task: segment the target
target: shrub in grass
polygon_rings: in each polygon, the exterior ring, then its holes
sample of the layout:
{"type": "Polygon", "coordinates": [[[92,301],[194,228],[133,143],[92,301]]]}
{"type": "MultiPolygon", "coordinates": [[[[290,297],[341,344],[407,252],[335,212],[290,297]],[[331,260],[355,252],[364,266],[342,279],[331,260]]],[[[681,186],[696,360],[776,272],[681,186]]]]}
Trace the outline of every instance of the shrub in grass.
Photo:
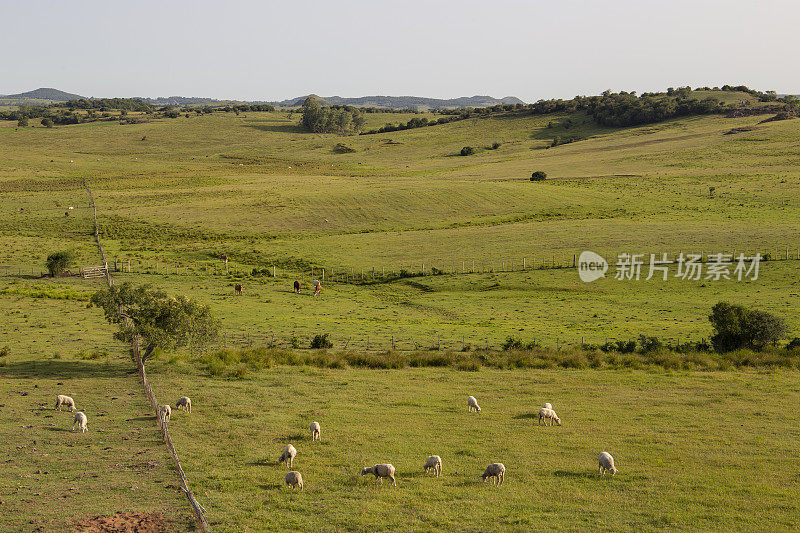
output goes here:
{"type": "Polygon", "coordinates": [[[7,345],[0,348],[0,358],[6,357],[10,355],[10,349],[7,345]]]}
{"type": "Polygon", "coordinates": [[[645,354],[658,351],[665,347],[661,340],[654,336],[650,336],[640,335],[639,340],[639,344],[641,352],[645,354]]]}
{"type": "Polygon", "coordinates": [[[461,149],[460,154],[462,156],[470,156],[474,154],[475,152],[475,148],[470,146],[466,146],[461,149]]]}
{"type": "Polygon", "coordinates": [[[523,344],[521,340],[516,338],[512,336],[508,336],[502,346],[502,350],[519,350],[523,348],[523,344]]]}
{"type": "Polygon", "coordinates": [[[530,181],[543,181],[546,179],[547,175],[544,171],[534,171],[530,177],[530,181]]]}
{"type": "Polygon", "coordinates": [[[333,149],[333,153],[339,154],[352,153],[356,151],[356,150],[342,143],[337,143],[333,149]]]}
{"type": "Polygon", "coordinates": [[[74,252],[68,250],[66,251],[54,252],[47,257],[46,266],[51,276],[56,276],[66,271],[70,264],[74,262],[75,258],[74,252]]]}
{"type": "MultiPolygon", "coordinates": [[[[794,350],[800,351],[800,337],[794,337],[788,344],[787,342],[786,349],[789,351],[796,351],[794,350]]],[[[0,353],[0,356],[2,356],[2,353],[0,353]]]]}
{"type": "Polygon", "coordinates": [[[326,349],[334,347],[332,343],[328,338],[329,334],[325,333],[327,334],[319,335],[320,334],[315,335],[309,346],[313,349],[326,349]]]}

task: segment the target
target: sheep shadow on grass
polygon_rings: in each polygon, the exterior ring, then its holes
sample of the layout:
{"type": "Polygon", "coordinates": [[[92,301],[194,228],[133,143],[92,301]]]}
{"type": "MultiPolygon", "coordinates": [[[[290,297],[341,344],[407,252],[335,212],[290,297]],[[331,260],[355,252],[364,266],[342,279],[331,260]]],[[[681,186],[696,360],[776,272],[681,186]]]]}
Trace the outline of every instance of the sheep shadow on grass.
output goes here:
{"type": "Polygon", "coordinates": [[[525,413],[516,415],[512,417],[512,418],[516,420],[527,419],[538,419],[539,417],[538,412],[534,413],[525,413]]]}
{"type": "Polygon", "coordinates": [[[303,434],[299,432],[295,433],[278,436],[273,439],[274,442],[286,443],[286,444],[299,441],[307,440],[307,438],[304,438],[303,434]]]}
{"type": "Polygon", "coordinates": [[[594,478],[598,476],[597,470],[585,471],[577,471],[557,470],[553,472],[554,476],[558,477],[562,477],[580,479],[589,479],[594,478]]]}
{"type": "Polygon", "coordinates": [[[282,488],[284,484],[278,483],[262,483],[264,484],[259,484],[258,487],[263,490],[278,490],[282,488]]]}

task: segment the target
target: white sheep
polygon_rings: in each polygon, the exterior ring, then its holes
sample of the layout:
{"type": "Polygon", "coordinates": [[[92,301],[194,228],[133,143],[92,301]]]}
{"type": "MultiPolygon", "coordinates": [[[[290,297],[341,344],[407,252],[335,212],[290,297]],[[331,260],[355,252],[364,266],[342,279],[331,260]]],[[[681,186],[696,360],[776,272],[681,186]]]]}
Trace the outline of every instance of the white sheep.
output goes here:
{"type": "Polygon", "coordinates": [[[615,467],[613,458],[608,452],[602,451],[599,456],[599,471],[602,477],[605,473],[605,471],[611,471],[612,476],[616,474],[617,470],[615,467]]]}
{"type": "Polygon", "coordinates": [[[552,411],[552,405],[549,403],[545,403],[543,407],[547,409],[551,409],[552,411]]]}
{"type": "Polygon", "coordinates": [[[183,410],[191,414],[192,407],[192,403],[190,398],[185,396],[180,398],[176,402],[176,409],[183,410]]]}
{"type": "Polygon", "coordinates": [[[436,455],[432,455],[427,458],[424,469],[425,473],[433,472],[433,474],[437,477],[441,476],[442,465],[442,461],[440,456],[436,455]]]}
{"type": "Polygon", "coordinates": [[[310,428],[312,437],[312,441],[319,440],[321,440],[321,430],[320,425],[318,422],[314,421],[313,423],[312,421],[310,428]]]}
{"type": "Polygon", "coordinates": [[[87,419],[86,415],[82,412],[76,412],[74,416],[74,420],[73,424],[72,431],[75,431],[76,424],[82,433],[87,431],[87,419]]]}
{"type": "Polygon", "coordinates": [[[491,484],[495,479],[497,486],[502,485],[504,478],[505,470],[505,466],[501,463],[493,463],[488,465],[485,471],[482,475],[484,482],[489,479],[491,484]]]}
{"type": "Polygon", "coordinates": [[[74,401],[71,397],[64,395],[57,395],[57,401],[55,405],[55,409],[61,410],[61,406],[65,406],[69,408],[70,412],[74,412],[76,410],[74,401]]]}
{"type": "Polygon", "coordinates": [[[303,489],[303,482],[302,475],[297,471],[291,471],[286,474],[285,479],[286,484],[291,487],[293,491],[295,487],[299,487],[301,492],[303,489]]]}
{"type": "Polygon", "coordinates": [[[380,464],[370,467],[362,468],[361,475],[371,474],[375,475],[376,483],[379,479],[382,485],[383,482],[383,478],[388,478],[392,480],[393,487],[397,485],[394,475],[395,471],[395,467],[391,464],[380,464]]]}
{"type": "Polygon", "coordinates": [[[545,421],[545,425],[549,425],[552,426],[554,420],[560,427],[561,421],[553,409],[550,409],[542,407],[539,412],[539,424],[541,425],[543,420],[545,421]]]}
{"type": "Polygon", "coordinates": [[[286,462],[287,468],[292,468],[293,461],[296,456],[297,452],[295,448],[291,444],[287,444],[279,458],[279,463],[286,462]]]}
{"type": "Polygon", "coordinates": [[[478,404],[476,398],[473,396],[468,396],[467,402],[468,406],[468,412],[470,412],[474,411],[480,413],[481,409],[478,404]]]}
{"type": "Polygon", "coordinates": [[[159,414],[164,423],[166,423],[170,421],[171,413],[171,409],[170,405],[166,404],[165,404],[161,406],[159,414]]]}

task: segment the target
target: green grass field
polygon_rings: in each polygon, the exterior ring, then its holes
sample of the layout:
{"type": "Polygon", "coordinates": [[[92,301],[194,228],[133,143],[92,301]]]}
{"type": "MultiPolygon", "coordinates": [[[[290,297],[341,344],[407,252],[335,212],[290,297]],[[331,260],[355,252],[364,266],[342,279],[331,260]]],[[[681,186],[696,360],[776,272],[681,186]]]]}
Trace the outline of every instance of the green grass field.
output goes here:
{"type": "MultiPolygon", "coordinates": [[[[800,120],[759,123],[767,116],[686,118],[635,128],[601,128],[583,114],[480,118],[398,132],[348,137],[303,133],[288,113],[217,113],[122,126],[114,122],[18,129],[12,122],[0,123],[0,376],[0,436],[13,450],[0,472],[0,529],[70,531],[83,518],[120,511],[161,512],[175,531],[192,530],[188,507],[127,353],[89,298],[105,281],[40,277],[48,253],[68,249],[77,252],[76,267],[100,264],[86,184],[94,191],[102,240],[108,259],[132,260],[134,272],[114,272],[114,282],[146,283],[208,303],[222,324],[222,340],[205,348],[291,343],[307,349],[311,336],[327,332],[338,350],[383,357],[394,339],[398,352],[439,347],[446,351],[500,346],[508,336],[554,348],[654,336],[673,343],[710,337],[709,308],[721,299],[770,312],[785,319],[795,337],[800,329],[800,157],[800,120]],[[571,258],[591,249],[613,262],[618,253],[767,253],[785,260],[763,262],[757,281],[615,280],[581,283],[571,258]],[[89,417],[89,433],[71,433],[71,415],[51,410],[56,394],[71,394],[89,417]],[[384,280],[384,273],[420,270],[446,273],[384,280]],[[312,299],[307,287],[325,268],[324,292],[312,299]],[[585,139],[547,149],[555,136],[585,139]],[[527,180],[533,170],[548,172],[544,183],[527,180]],[[300,296],[290,291],[294,278],[306,285],[300,296]],[[478,149],[474,156],[457,156],[464,145],[478,149]],[[229,255],[231,274],[225,275],[221,255],[229,255]],[[235,282],[244,283],[244,295],[234,296],[235,282]],[[338,142],[356,150],[335,154],[338,142]],[[278,274],[251,276],[253,267],[278,274]]],[[[717,372],[646,370],[523,370],[424,368],[389,370],[284,366],[216,376],[202,365],[202,352],[155,355],[148,371],[159,399],[173,403],[181,394],[193,397],[194,414],[174,413],[171,430],[190,483],[216,531],[313,530],[694,530],[790,530],[798,528],[797,425],[798,369],[754,369],[717,372]],[[281,485],[285,467],[274,464],[286,442],[295,444],[307,491],[297,495],[281,485]],[[385,461],[395,463],[399,487],[377,487],[357,474],[361,467],[385,461]],[[478,477],[488,463],[500,460],[508,466],[506,485],[493,489],[478,477]],[[545,401],[553,403],[565,425],[540,429],[532,416],[545,401]],[[604,449],[614,454],[620,474],[601,480],[596,473],[597,454],[604,449]],[[443,456],[445,473],[439,480],[424,477],[421,465],[430,453],[443,456]],[[307,427],[314,418],[322,424],[323,442],[311,445],[307,427]],[[477,395],[484,412],[467,415],[466,395],[477,395]]],[[[372,114],[367,130],[421,115],[372,114]]],[[[751,97],[730,92],[730,102],[751,97]]]]}
{"type": "Polygon", "coordinates": [[[478,373],[429,370],[374,371],[366,370],[323,371],[280,368],[264,372],[247,381],[231,383],[168,370],[153,380],[155,388],[197,398],[192,415],[176,415],[173,428],[175,444],[183,451],[185,467],[214,524],[222,531],[291,529],[320,530],[402,529],[509,530],[727,530],[794,529],[798,520],[798,479],[794,464],[797,453],[797,373],[668,374],[639,372],[483,371],[478,373]],[[307,490],[298,495],[281,485],[287,468],[276,463],[284,444],[292,442],[299,452],[293,467],[303,474],[307,490]],[[371,479],[359,477],[361,467],[390,461],[397,469],[398,488],[374,486],[371,479]],[[486,465],[497,460],[507,465],[506,484],[495,489],[478,478],[486,465]],[[563,421],[562,427],[539,427],[534,416],[545,401],[550,401],[563,421]],[[614,478],[599,478],[596,457],[604,449],[614,454],[619,472],[614,478]],[[443,475],[439,480],[425,477],[422,466],[430,453],[443,458],[443,475]],[[312,444],[307,426],[316,419],[322,426],[322,442],[312,444]],[[467,414],[466,396],[476,395],[482,408],[481,414],[467,414]]]}

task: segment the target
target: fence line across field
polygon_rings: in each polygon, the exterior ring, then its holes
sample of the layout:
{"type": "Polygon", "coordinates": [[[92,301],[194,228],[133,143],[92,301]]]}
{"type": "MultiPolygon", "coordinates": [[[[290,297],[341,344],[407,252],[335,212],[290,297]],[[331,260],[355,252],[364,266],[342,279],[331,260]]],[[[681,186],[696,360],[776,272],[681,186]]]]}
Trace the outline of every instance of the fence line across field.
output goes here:
{"type": "MultiPolygon", "coordinates": [[[[381,266],[357,267],[310,267],[306,269],[289,268],[275,264],[262,267],[235,262],[211,261],[185,262],[116,258],[107,265],[112,272],[170,275],[222,276],[261,275],[276,278],[310,277],[322,281],[347,283],[374,282],[419,276],[532,271],[547,269],[568,269],[577,267],[579,254],[566,254],[560,253],[505,260],[489,261],[485,260],[441,261],[397,264],[390,267],[381,266]]],[[[744,254],[749,258],[756,253],[761,253],[761,262],[800,260],[800,249],[776,248],[774,254],[769,250],[744,254]]],[[[728,252],[699,252],[700,262],[704,264],[714,263],[714,258],[721,254],[728,256],[734,260],[740,251],[728,252]]],[[[650,268],[649,254],[643,254],[646,259],[641,265],[645,269],[650,268]]],[[[605,258],[617,258],[619,254],[606,252],[605,258]]],[[[669,258],[666,264],[678,264],[677,260],[669,258]]],[[[682,252],[678,252],[667,256],[677,258],[682,252]]],[[[656,259],[660,261],[660,254],[655,254],[656,259]]],[[[615,261],[609,261],[611,267],[615,261]]]]}
{"type": "MultiPolygon", "coordinates": [[[[327,336],[327,340],[331,342],[333,351],[385,352],[390,350],[398,352],[441,351],[504,350],[505,339],[463,335],[450,335],[439,333],[430,334],[410,335],[401,332],[396,335],[373,335],[327,336]]],[[[205,346],[205,349],[217,349],[268,348],[310,350],[315,334],[304,334],[276,333],[272,331],[252,330],[223,330],[217,340],[205,346]]],[[[565,335],[556,337],[547,344],[535,338],[531,339],[519,338],[523,345],[534,343],[537,348],[553,348],[557,350],[585,346],[600,346],[621,341],[639,340],[635,337],[627,338],[607,337],[602,341],[586,342],[584,337],[576,338],[565,335]]],[[[658,338],[668,347],[674,347],[703,340],[686,337],[670,337],[658,338]]],[[[327,333],[321,330],[320,334],[327,333]]]]}

